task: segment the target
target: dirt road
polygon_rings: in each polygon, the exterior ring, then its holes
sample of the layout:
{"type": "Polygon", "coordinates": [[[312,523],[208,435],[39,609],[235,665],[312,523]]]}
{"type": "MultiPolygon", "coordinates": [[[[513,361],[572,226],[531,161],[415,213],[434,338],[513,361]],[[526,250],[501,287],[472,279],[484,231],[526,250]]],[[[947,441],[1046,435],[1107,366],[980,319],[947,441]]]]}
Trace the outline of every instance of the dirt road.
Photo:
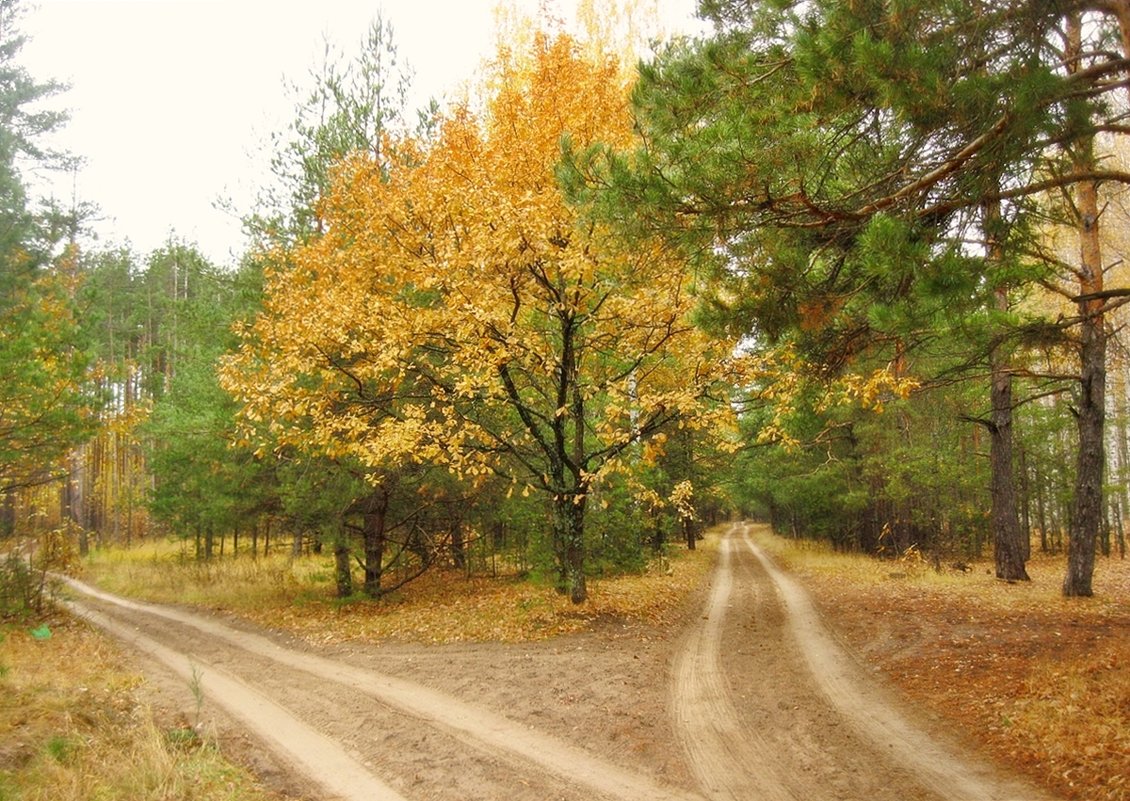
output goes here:
{"type": "Polygon", "coordinates": [[[187,708],[200,696],[222,732],[246,732],[252,739],[248,749],[290,789],[317,799],[649,799],[829,800],[834,799],[1035,799],[1047,797],[1000,774],[929,730],[930,722],[900,709],[823,627],[801,588],[777,570],[757,548],[747,526],[734,525],[722,539],[716,574],[681,637],[642,627],[609,626],[593,634],[530,645],[395,646],[377,645],[317,649],[233,619],[126,601],[73,581],[75,611],[136,647],[148,671],[187,708]]]}

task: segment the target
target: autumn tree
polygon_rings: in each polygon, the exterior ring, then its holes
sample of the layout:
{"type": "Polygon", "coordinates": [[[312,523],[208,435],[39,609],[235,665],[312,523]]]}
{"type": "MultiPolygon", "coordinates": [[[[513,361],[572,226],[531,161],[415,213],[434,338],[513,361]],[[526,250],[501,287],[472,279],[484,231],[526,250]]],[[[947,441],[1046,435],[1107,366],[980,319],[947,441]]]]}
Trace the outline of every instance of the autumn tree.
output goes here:
{"type": "Polygon", "coordinates": [[[628,143],[632,126],[616,64],[583,59],[571,38],[538,36],[531,53],[500,52],[491,72],[482,117],[464,107],[445,117],[433,144],[402,140],[389,166],[359,153],[342,167],[325,204],[326,234],[286,254],[294,267],[270,275],[265,311],[244,335],[244,346],[227,367],[226,383],[242,404],[244,419],[266,425],[277,442],[365,465],[375,488],[404,464],[439,464],[468,480],[501,474],[516,493],[542,493],[551,507],[550,528],[561,588],[577,603],[586,599],[584,522],[591,493],[613,472],[630,470],[641,458],[634,447],[668,426],[701,424],[705,410],[727,411],[719,384],[728,366],[731,343],[708,340],[688,320],[695,301],[684,265],[656,242],[623,245],[605,226],[585,221],[566,203],[555,178],[563,141],[628,143]]]}
{"type": "MultiPolygon", "coordinates": [[[[328,43],[321,63],[310,73],[310,82],[286,131],[273,134],[270,175],[252,212],[244,217],[245,227],[255,235],[256,245],[248,256],[249,265],[270,274],[292,270],[291,256],[297,246],[325,234],[325,197],[331,188],[334,171],[343,161],[355,156],[387,165],[386,141],[403,135],[411,128],[406,105],[413,69],[399,58],[392,24],[378,14],[359,47],[347,54],[335,53],[328,43]]],[[[353,533],[359,541],[364,592],[375,598],[391,589],[382,579],[387,552],[395,550],[393,532],[404,529],[416,509],[411,497],[403,511],[399,503],[404,493],[392,489],[401,485],[391,471],[376,485],[365,482],[365,467],[352,458],[313,454],[278,441],[261,455],[274,463],[280,483],[282,519],[294,528],[296,538],[313,529],[328,540],[336,552],[339,595],[350,595],[353,533]],[[314,509],[328,517],[316,527],[310,517],[314,509]]],[[[428,134],[435,104],[417,113],[420,132],[428,134]]],[[[259,431],[255,439],[274,439],[269,427],[259,431]]]]}

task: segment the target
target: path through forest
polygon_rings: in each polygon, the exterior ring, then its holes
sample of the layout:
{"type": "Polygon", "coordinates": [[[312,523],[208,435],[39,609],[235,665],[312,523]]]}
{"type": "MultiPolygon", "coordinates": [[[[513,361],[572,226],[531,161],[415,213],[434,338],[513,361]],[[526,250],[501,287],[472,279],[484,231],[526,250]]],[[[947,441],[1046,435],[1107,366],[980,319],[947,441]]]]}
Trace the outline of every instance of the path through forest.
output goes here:
{"type": "Polygon", "coordinates": [[[134,646],[168,702],[194,716],[197,696],[226,743],[246,742],[242,752],[293,792],[320,799],[616,799],[903,800],[922,799],[1036,799],[1045,797],[931,732],[928,718],[912,722],[866,669],[856,664],[824,628],[801,587],[774,567],[750,538],[750,527],[738,523],[725,533],[711,586],[681,637],[640,627],[610,626],[597,633],[530,645],[403,646],[362,644],[317,648],[233,619],[129,601],[72,581],[74,611],[134,646]]]}

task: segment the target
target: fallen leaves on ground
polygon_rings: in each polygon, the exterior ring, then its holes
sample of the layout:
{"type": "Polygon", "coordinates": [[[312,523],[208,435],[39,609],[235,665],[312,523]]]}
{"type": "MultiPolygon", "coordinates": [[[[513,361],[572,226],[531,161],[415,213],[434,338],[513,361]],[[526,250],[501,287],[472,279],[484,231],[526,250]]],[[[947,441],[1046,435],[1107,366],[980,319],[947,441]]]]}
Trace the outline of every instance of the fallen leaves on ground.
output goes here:
{"type": "Polygon", "coordinates": [[[549,586],[514,578],[468,577],[453,571],[432,571],[401,590],[379,600],[338,601],[326,596],[310,598],[301,603],[240,611],[260,623],[292,632],[313,643],[324,644],[354,640],[444,643],[467,641],[517,642],[538,640],[587,630],[602,622],[665,626],[677,620],[683,600],[700,583],[711,563],[712,553],[704,550],[693,552],[678,551],[669,558],[658,559],[642,574],[589,580],[589,600],[577,606],[549,586]]]}

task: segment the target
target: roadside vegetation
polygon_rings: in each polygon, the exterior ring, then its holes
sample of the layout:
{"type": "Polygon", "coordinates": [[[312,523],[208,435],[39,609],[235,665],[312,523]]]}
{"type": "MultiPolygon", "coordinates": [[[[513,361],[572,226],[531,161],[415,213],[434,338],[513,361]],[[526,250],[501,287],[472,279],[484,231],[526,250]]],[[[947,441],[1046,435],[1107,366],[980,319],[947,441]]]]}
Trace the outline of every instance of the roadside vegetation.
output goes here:
{"type": "Polygon", "coordinates": [[[687,596],[701,583],[712,564],[712,547],[693,550],[673,549],[637,573],[592,579],[594,594],[583,608],[572,604],[548,582],[530,581],[518,576],[467,575],[455,570],[433,571],[402,590],[375,601],[360,593],[344,600],[335,596],[333,555],[306,554],[299,557],[278,553],[266,557],[197,561],[177,542],[150,542],[138,548],[97,550],[84,564],[82,577],[109,591],[152,602],[181,603],[238,613],[267,626],[284,629],[317,643],[357,640],[438,643],[462,641],[528,641],[582,631],[601,622],[613,621],[627,625],[673,625],[679,621],[687,596]]]}
{"type": "Polygon", "coordinates": [[[1130,318],[1130,134],[1124,114],[1130,47],[1130,5],[1003,2],[701,2],[708,33],[645,52],[613,32],[630,30],[635,3],[588,3],[588,21],[515,20],[462,105],[408,109],[411,70],[397,58],[391,22],[376,18],[359,47],[313,72],[288,128],[276,135],[260,198],[242,219],[256,241],[233,265],[211,264],[195,244],[173,238],[149,255],[87,237],[92,208],[34,197],[27,170],[74,169],[74,160],[45,146],[66,115],[44,109],[63,87],[28,74],[19,62],[21,0],[0,0],[0,136],[0,621],[12,620],[1,647],[0,798],[180,798],[230,783],[206,736],[185,751],[144,708],[121,664],[81,627],[51,618],[42,566],[25,567],[18,544],[37,539],[40,557],[130,597],[226,610],[320,643],[359,639],[443,643],[464,640],[525,641],[616,624],[674,626],[711,563],[696,536],[731,513],[766,520],[798,540],[768,542],[811,585],[832,621],[910,695],[1073,799],[1127,799],[1127,521],[1130,517],[1130,365],[1123,335],[1130,318]],[[109,753],[143,754],[113,766],[109,753]]]}
{"type": "Polygon", "coordinates": [[[268,790],[248,772],[227,760],[210,732],[199,727],[192,710],[178,716],[155,712],[147,703],[146,685],[119,649],[100,633],[64,614],[52,613],[30,624],[0,624],[0,801],[284,801],[284,797],[268,790]]]}
{"type": "MultiPolygon", "coordinates": [[[[998,760],[1068,798],[1083,801],[1126,801],[1130,794],[1123,758],[1130,746],[1130,645],[1120,633],[1130,628],[1130,561],[1102,558],[1095,572],[1096,597],[1084,603],[1063,598],[1058,588],[1059,557],[1037,555],[1028,565],[1032,581],[1011,583],[995,579],[990,559],[935,565],[915,552],[887,560],[835,551],[825,544],[770,534],[765,526],[757,541],[812,591],[827,621],[869,663],[879,668],[909,699],[968,734],[998,760]]],[[[685,619],[693,593],[706,581],[716,555],[714,530],[692,551],[677,548],[639,573],[593,580],[590,601],[579,609],[549,583],[438,570],[381,600],[335,597],[332,555],[277,553],[198,561],[182,541],[150,541],[131,549],[100,548],[76,566],[80,577],[105,589],[142,600],[230,612],[321,645],[354,640],[437,644],[464,641],[520,642],[595,630],[605,626],[674,628],[685,619]]],[[[215,741],[195,730],[190,716],[157,718],[144,706],[141,678],[125,669],[117,650],[82,624],[57,615],[6,628],[0,648],[0,680],[5,700],[0,712],[0,749],[0,799],[51,798],[161,798],[226,799],[274,798],[221,758],[215,741]],[[129,767],[102,765],[112,753],[137,753],[129,767]]]]}

